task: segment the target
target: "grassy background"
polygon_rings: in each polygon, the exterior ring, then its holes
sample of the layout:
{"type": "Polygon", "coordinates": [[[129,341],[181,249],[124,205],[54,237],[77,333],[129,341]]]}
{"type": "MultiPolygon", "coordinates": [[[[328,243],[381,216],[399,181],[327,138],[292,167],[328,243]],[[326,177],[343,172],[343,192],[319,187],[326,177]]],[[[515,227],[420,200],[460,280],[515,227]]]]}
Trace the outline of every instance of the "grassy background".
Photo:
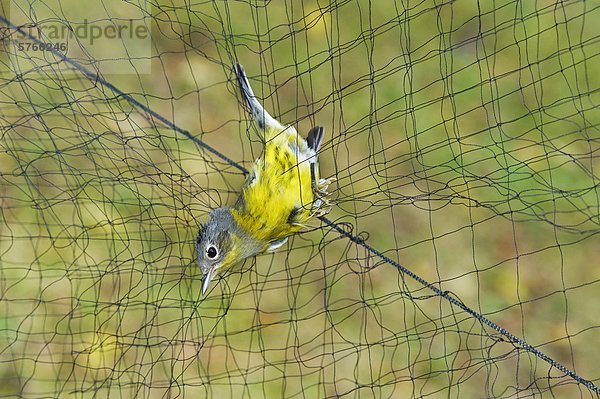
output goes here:
{"type": "MultiPolygon", "coordinates": [[[[320,158],[322,175],[337,177],[331,219],[365,238],[369,244],[576,372],[598,383],[597,356],[600,270],[598,168],[598,72],[598,7],[588,2],[336,2],[199,2],[181,6],[163,0],[152,3],[149,15],[139,10],[139,22],[151,27],[151,74],[144,70],[146,43],[99,41],[86,53],[86,43],[69,42],[69,55],[83,63],[120,58],[125,49],[133,60],[118,73],[102,74],[111,84],[246,168],[260,154],[261,144],[240,102],[230,65],[237,60],[245,66],[255,91],[274,116],[306,133],[315,124],[326,126],[326,141],[320,158]]],[[[49,53],[23,54],[12,35],[2,42],[0,93],[0,396],[18,397],[275,397],[592,397],[591,393],[532,355],[502,340],[498,334],[317,221],[312,230],[295,236],[278,253],[258,256],[216,282],[206,298],[200,296],[201,277],[194,261],[193,242],[199,224],[213,207],[233,203],[244,179],[241,172],[49,53]]],[[[34,18],[45,23],[72,22],[92,14],[102,23],[128,17],[119,4],[106,1],[92,11],[82,2],[61,1],[62,8],[47,0],[34,18]]],[[[3,14],[16,18],[14,2],[3,2],[3,14]]]]}

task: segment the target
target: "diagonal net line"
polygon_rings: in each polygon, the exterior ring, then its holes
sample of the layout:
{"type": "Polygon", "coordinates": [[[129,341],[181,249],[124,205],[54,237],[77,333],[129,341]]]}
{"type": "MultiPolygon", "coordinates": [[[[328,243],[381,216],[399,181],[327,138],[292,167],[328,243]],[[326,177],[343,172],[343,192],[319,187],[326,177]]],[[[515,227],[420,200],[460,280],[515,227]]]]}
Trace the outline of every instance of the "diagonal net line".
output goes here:
{"type": "MultiPolygon", "coordinates": [[[[443,298],[453,305],[458,307],[469,314],[481,323],[491,328],[503,336],[516,347],[520,347],[544,361],[594,392],[600,395],[600,387],[596,386],[592,381],[585,379],[530,344],[492,321],[454,297],[447,291],[442,290],[368,244],[365,240],[349,232],[336,223],[323,216],[319,216],[321,221],[356,244],[364,248],[371,254],[393,266],[400,272],[432,291],[438,296],[443,298]]],[[[121,90],[100,76],[51,47],[49,51],[63,61],[74,67],[90,79],[101,84],[123,98],[148,115],[191,140],[201,148],[215,155],[244,173],[248,172],[246,168],[205,143],[187,130],[183,129],[121,90]]],[[[41,45],[43,42],[9,21],[4,16],[0,15],[0,21],[12,29],[16,30],[31,40],[41,45]]]]}

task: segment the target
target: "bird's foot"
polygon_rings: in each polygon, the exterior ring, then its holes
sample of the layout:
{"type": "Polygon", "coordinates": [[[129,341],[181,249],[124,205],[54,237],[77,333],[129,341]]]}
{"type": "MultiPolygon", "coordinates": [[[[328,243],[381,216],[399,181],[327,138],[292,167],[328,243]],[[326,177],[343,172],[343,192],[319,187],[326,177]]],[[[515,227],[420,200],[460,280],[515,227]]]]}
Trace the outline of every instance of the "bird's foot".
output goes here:
{"type": "Polygon", "coordinates": [[[332,206],[330,196],[331,194],[327,192],[329,185],[337,179],[332,177],[325,179],[319,179],[318,183],[313,182],[313,192],[316,199],[313,204],[312,210],[312,216],[316,217],[323,216],[331,211],[332,206]]]}

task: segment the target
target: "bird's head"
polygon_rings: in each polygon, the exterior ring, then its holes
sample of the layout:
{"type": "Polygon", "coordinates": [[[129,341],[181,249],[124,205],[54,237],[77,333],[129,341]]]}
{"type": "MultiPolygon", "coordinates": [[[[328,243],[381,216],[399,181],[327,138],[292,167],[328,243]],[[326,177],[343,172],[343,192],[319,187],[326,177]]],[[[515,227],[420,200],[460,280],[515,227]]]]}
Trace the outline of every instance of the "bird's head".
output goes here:
{"type": "Polygon", "coordinates": [[[203,275],[202,294],[204,295],[213,277],[215,277],[219,270],[226,270],[242,259],[239,252],[239,246],[235,243],[239,241],[238,226],[232,216],[230,208],[220,208],[211,211],[208,221],[201,227],[196,240],[196,252],[198,264],[203,275]]]}

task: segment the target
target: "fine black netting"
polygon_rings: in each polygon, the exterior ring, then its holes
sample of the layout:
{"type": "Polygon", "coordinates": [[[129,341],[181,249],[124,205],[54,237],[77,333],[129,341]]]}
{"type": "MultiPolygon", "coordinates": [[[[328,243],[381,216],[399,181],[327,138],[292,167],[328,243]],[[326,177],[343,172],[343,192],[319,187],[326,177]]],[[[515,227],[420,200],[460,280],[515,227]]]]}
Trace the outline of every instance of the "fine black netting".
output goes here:
{"type": "Polygon", "coordinates": [[[396,398],[591,398],[600,396],[600,318],[600,127],[599,4],[592,1],[287,1],[99,2],[2,0],[0,8],[0,397],[173,398],[177,397],[396,398]],[[315,124],[326,127],[320,161],[322,177],[334,177],[332,211],[272,254],[259,255],[216,279],[204,298],[194,251],[195,235],[211,208],[234,203],[249,166],[260,155],[262,143],[244,107],[230,66],[241,61],[259,98],[278,120],[296,125],[303,136],[315,124]],[[94,25],[147,29],[146,37],[90,37],[94,25]],[[74,33],[83,24],[89,27],[87,38],[74,33]]]}

